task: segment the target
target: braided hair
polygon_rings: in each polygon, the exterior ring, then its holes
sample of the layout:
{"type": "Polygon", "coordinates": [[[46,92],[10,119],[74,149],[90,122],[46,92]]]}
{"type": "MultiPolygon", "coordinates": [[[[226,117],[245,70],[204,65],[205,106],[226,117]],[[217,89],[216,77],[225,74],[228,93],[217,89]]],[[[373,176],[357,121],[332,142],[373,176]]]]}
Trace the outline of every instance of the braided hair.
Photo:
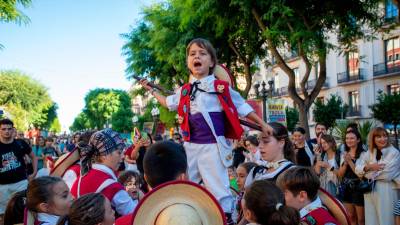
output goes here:
{"type": "Polygon", "coordinates": [[[60,218],[57,225],[63,225],[68,223],[68,225],[95,225],[100,223],[104,221],[105,213],[105,208],[104,206],[106,199],[102,194],[98,193],[90,193],[84,195],[76,200],[71,206],[68,215],[60,218]]]}

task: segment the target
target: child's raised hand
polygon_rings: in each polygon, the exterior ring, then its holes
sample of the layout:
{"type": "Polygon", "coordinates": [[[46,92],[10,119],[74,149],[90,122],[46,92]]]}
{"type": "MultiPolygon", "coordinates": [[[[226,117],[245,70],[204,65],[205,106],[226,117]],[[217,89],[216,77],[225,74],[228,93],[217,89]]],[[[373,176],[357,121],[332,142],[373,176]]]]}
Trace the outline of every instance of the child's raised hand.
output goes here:
{"type": "Polygon", "coordinates": [[[265,135],[269,136],[273,134],[273,128],[269,125],[267,123],[263,123],[261,127],[262,127],[262,131],[265,135]]]}
{"type": "Polygon", "coordinates": [[[152,89],[153,88],[148,85],[149,81],[146,79],[142,79],[139,81],[140,85],[141,85],[148,91],[152,89]]]}

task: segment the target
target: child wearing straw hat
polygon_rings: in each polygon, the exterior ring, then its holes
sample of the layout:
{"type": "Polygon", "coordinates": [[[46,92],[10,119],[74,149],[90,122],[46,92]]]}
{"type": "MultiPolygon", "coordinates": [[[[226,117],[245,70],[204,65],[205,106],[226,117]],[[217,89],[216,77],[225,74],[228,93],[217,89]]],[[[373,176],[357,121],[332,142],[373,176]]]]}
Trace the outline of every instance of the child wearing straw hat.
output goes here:
{"type": "Polygon", "coordinates": [[[79,177],[72,186],[71,192],[74,197],[77,198],[87,193],[101,193],[108,198],[112,206],[119,215],[126,215],[132,212],[136,206],[137,202],[132,199],[126,191],[122,184],[118,182],[116,174],[123,157],[122,150],[124,149],[125,145],[122,139],[118,133],[109,129],[104,129],[93,134],[90,139],[88,146],[80,149],[81,159],[81,173],[79,177]],[[92,159],[95,163],[92,165],[92,159]]]}
{"type": "Polygon", "coordinates": [[[144,79],[140,81],[141,85],[150,92],[161,104],[170,110],[178,112],[178,121],[181,125],[182,134],[185,142],[184,145],[188,160],[188,171],[190,180],[199,183],[204,183],[205,187],[217,198],[229,218],[231,212],[233,200],[229,186],[229,178],[227,169],[232,163],[232,143],[227,139],[240,139],[243,131],[239,121],[239,116],[245,117],[261,125],[265,133],[270,133],[271,128],[260,118],[256,114],[250,105],[247,104],[240,94],[232,89],[227,81],[219,80],[214,76],[214,70],[217,66],[217,62],[216,51],[208,40],[198,38],[191,41],[188,45],[186,51],[187,65],[191,75],[189,82],[183,86],[174,94],[167,97],[162,95],[148,85],[148,81],[144,79]]]}

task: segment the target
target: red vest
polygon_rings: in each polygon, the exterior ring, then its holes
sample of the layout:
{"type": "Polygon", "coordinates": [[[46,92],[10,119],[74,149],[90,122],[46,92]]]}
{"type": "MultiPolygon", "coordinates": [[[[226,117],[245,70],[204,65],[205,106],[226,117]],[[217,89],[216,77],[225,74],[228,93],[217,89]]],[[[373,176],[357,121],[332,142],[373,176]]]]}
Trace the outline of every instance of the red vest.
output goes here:
{"type": "MultiPolygon", "coordinates": [[[[219,80],[214,80],[214,86],[215,90],[220,93],[217,96],[221,105],[226,116],[225,127],[225,137],[231,139],[240,139],[243,132],[244,131],[240,124],[238,113],[236,108],[232,100],[229,90],[229,83],[225,81],[219,80]]],[[[190,128],[189,123],[190,103],[190,99],[191,83],[184,84],[181,89],[181,94],[179,103],[177,111],[180,118],[180,125],[182,132],[183,137],[185,141],[190,141],[190,128]]]]}
{"type": "Polygon", "coordinates": [[[326,223],[339,224],[337,221],[326,209],[322,208],[318,208],[310,212],[305,216],[302,218],[302,222],[304,222],[309,225],[325,225],[326,223]]]}
{"type": "MultiPolygon", "coordinates": [[[[102,171],[94,169],[91,169],[88,173],[88,174],[82,177],[80,187],[80,196],[81,196],[88,193],[94,193],[99,188],[101,184],[108,179],[113,179],[113,177],[106,173],[102,171]]],[[[121,190],[125,190],[121,183],[116,182],[111,184],[103,189],[101,193],[111,201],[116,193],[121,190]]],[[[71,189],[71,193],[76,199],[78,196],[78,190],[79,177],[74,183],[71,189]]]]}
{"type": "Polygon", "coordinates": [[[64,172],[63,177],[66,171],[73,171],[76,175],[76,177],[79,177],[80,175],[80,166],[79,164],[75,164],[71,166],[64,172]]]}

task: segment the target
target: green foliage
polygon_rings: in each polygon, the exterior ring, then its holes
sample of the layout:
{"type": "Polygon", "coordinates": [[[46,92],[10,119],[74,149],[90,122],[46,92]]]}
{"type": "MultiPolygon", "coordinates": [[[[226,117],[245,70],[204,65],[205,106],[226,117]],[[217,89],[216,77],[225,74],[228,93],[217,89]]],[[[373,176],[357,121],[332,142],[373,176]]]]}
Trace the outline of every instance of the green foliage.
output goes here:
{"type": "Polygon", "coordinates": [[[372,121],[365,121],[364,123],[360,124],[359,125],[359,130],[363,144],[367,144],[368,138],[368,136],[370,132],[375,125],[376,124],[372,121]]]}
{"type": "Polygon", "coordinates": [[[57,116],[56,109],[57,111],[57,104],[52,101],[48,93],[47,88],[37,81],[19,71],[6,71],[0,71],[0,105],[4,107],[7,112],[9,112],[18,130],[26,130],[30,124],[42,128],[49,129],[52,123],[57,116]]]}
{"type": "Polygon", "coordinates": [[[287,121],[287,127],[290,132],[292,132],[299,120],[299,113],[297,109],[296,108],[286,107],[285,109],[287,121]]]}
{"type": "Polygon", "coordinates": [[[60,133],[61,131],[61,126],[60,122],[58,118],[55,118],[52,123],[49,129],[49,131],[56,133],[60,133]]]}
{"type": "Polygon", "coordinates": [[[127,132],[132,130],[132,124],[131,120],[133,116],[131,109],[131,99],[127,92],[120,90],[98,88],[90,91],[85,97],[85,106],[83,110],[75,119],[70,129],[74,131],[94,128],[101,129],[107,124],[111,124],[113,129],[119,132],[127,132]]]}
{"type": "Polygon", "coordinates": [[[343,144],[345,140],[346,130],[347,127],[352,121],[345,119],[343,120],[336,121],[335,125],[332,131],[332,135],[336,138],[334,139],[340,140],[343,144]]]}
{"type": "Polygon", "coordinates": [[[380,93],[377,98],[377,103],[369,107],[371,108],[373,115],[373,117],[385,124],[393,124],[395,129],[395,139],[397,147],[398,145],[397,135],[398,135],[397,127],[400,123],[400,92],[399,94],[398,92],[391,95],[389,95],[384,93],[380,93]]]}
{"type": "Polygon", "coordinates": [[[25,23],[25,24],[29,22],[29,18],[23,14],[20,10],[17,9],[17,5],[22,5],[23,7],[27,7],[31,4],[31,0],[6,0],[4,1],[0,1],[0,22],[15,22],[19,24],[21,23],[25,23]]]}
{"type": "Polygon", "coordinates": [[[326,104],[320,100],[319,99],[315,102],[315,106],[313,110],[313,113],[315,121],[316,122],[322,123],[326,125],[328,129],[329,129],[335,126],[335,120],[338,119],[343,118],[344,114],[345,116],[347,111],[347,106],[343,104],[343,102],[340,96],[335,95],[331,95],[329,99],[328,98],[326,104]]]}

